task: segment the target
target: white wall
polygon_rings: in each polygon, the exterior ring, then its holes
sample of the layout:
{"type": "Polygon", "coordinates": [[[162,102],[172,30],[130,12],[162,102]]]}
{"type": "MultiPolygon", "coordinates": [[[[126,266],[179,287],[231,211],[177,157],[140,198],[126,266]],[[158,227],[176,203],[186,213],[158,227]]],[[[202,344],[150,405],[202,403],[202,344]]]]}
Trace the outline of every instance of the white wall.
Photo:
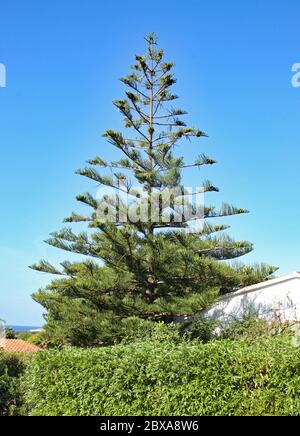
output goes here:
{"type": "Polygon", "coordinates": [[[242,291],[222,298],[210,309],[204,313],[205,317],[223,322],[227,322],[236,319],[241,319],[245,315],[249,313],[253,313],[264,319],[270,320],[278,318],[283,321],[300,321],[300,277],[296,277],[283,282],[270,285],[254,291],[242,293],[242,291]]]}

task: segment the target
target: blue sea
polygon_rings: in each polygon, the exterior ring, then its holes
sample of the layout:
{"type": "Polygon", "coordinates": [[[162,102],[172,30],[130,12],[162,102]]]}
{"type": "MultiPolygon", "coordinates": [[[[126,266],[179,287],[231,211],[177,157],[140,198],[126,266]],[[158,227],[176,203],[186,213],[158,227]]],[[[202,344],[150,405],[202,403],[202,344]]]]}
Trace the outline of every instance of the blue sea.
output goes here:
{"type": "Polygon", "coordinates": [[[12,325],[6,325],[6,327],[12,328],[14,331],[19,332],[24,332],[32,330],[39,329],[42,327],[40,326],[28,326],[12,325]]]}

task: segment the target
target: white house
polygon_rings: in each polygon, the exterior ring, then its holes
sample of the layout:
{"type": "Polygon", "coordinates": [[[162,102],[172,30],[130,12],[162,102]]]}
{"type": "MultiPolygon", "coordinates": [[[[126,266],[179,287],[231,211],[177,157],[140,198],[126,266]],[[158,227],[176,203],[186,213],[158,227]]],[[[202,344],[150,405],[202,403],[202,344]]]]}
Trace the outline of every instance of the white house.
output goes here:
{"type": "Polygon", "coordinates": [[[241,289],[236,292],[221,297],[216,304],[203,313],[205,318],[212,319],[225,323],[235,320],[241,319],[248,314],[254,314],[269,321],[276,319],[283,321],[300,321],[300,272],[295,273],[285,276],[267,281],[241,289]]]}

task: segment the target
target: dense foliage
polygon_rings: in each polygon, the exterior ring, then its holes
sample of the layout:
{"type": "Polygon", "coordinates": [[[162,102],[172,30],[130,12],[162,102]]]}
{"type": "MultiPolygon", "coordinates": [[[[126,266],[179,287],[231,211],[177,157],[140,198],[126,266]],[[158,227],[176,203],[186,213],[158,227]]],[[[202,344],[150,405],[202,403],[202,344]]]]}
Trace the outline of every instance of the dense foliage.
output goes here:
{"type": "Polygon", "coordinates": [[[23,386],[27,401],[27,410],[30,415],[190,415],[300,415],[300,348],[294,346],[289,335],[258,334],[255,339],[251,337],[217,340],[204,344],[197,341],[180,340],[174,332],[168,337],[160,326],[152,339],[111,347],[88,349],[67,348],[61,351],[51,350],[37,354],[29,367],[25,377],[23,386]]]}
{"type": "Polygon", "coordinates": [[[91,214],[79,214],[74,212],[65,221],[69,223],[81,223],[89,226],[86,232],[76,233],[70,227],[54,233],[48,243],[57,248],[87,256],[87,260],[75,263],[63,262],[61,268],[56,268],[46,261],[34,266],[36,270],[59,276],[46,289],[34,294],[34,299],[47,310],[47,331],[52,341],[74,345],[85,345],[113,343],[119,337],[118,326],[122,329],[122,320],[132,316],[148,320],[163,320],[169,322],[176,316],[193,314],[207,307],[221,293],[229,292],[238,287],[264,280],[275,270],[267,266],[247,267],[240,265],[233,266],[219,261],[235,259],[252,251],[252,244],[245,241],[235,241],[224,232],[229,226],[213,222],[215,218],[246,213],[244,209],[225,204],[219,209],[209,205],[197,204],[194,200],[198,193],[214,193],[220,191],[214,184],[195,175],[196,184],[194,192],[189,192],[182,184],[182,170],[195,171],[214,164],[215,160],[202,153],[193,160],[187,150],[188,163],[178,150],[184,140],[203,139],[207,135],[201,130],[187,126],[183,118],[187,113],[173,104],[177,97],[171,89],[176,82],[173,72],[173,63],[164,61],[164,51],[158,48],[155,35],[146,36],[147,52],[144,56],[136,55],[131,73],[121,79],[126,87],[125,98],[113,102],[124,118],[124,133],[109,129],[103,135],[114,148],[115,161],[110,162],[98,156],[88,161],[89,166],[77,172],[107,189],[103,195],[92,196],[89,192],[76,197],[80,203],[91,208],[91,214]],[[124,202],[124,195],[131,200],[124,202]],[[203,225],[194,226],[199,220],[203,225]]]}
{"type": "Polygon", "coordinates": [[[23,373],[26,366],[27,358],[21,355],[5,353],[0,351],[0,416],[14,415],[18,413],[18,410],[21,405],[22,401],[22,395],[20,387],[20,377],[23,373]]]}
{"type": "Polygon", "coordinates": [[[17,335],[13,328],[6,327],[5,330],[5,337],[8,339],[16,339],[17,337],[17,335]]]}

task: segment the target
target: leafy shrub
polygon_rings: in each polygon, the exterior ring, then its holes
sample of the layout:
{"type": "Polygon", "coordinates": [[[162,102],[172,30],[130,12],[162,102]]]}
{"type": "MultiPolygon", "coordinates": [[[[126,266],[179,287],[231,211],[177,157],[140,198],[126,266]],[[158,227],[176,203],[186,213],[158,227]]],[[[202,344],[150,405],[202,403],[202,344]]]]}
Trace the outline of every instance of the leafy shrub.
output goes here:
{"type": "Polygon", "coordinates": [[[161,342],[150,339],[132,343],[94,349],[67,348],[60,351],[53,350],[37,353],[26,372],[23,382],[27,410],[30,415],[167,415],[217,415],[300,415],[300,349],[293,346],[288,336],[267,336],[259,336],[256,341],[250,341],[244,338],[237,340],[219,340],[203,344],[196,341],[169,341],[161,342]]]}
{"type": "Polygon", "coordinates": [[[8,353],[0,352],[0,416],[11,415],[17,415],[18,409],[21,405],[22,401],[21,396],[20,381],[20,377],[24,371],[26,364],[27,359],[23,356],[8,353]]]}
{"type": "Polygon", "coordinates": [[[275,336],[292,331],[292,324],[288,322],[283,322],[276,320],[271,323],[252,314],[248,314],[243,317],[244,318],[228,321],[226,323],[201,317],[194,318],[185,329],[186,336],[194,339],[198,339],[202,342],[206,343],[212,340],[221,340],[226,339],[235,340],[243,338],[250,341],[255,340],[259,337],[269,335],[275,336]]]}
{"type": "Polygon", "coordinates": [[[184,333],[187,338],[193,339],[197,339],[204,343],[206,343],[210,341],[215,340],[218,336],[216,332],[219,328],[219,323],[213,320],[208,320],[201,317],[198,317],[193,320],[187,325],[182,328],[182,333],[184,333]]]}
{"type": "Polygon", "coordinates": [[[27,341],[33,344],[38,346],[42,346],[47,342],[46,337],[46,335],[44,331],[40,331],[30,335],[27,339],[27,341]]]}
{"type": "Polygon", "coordinates": [[[144,320],[136,317],[129,317],[121,320],[119,330],[119,337],[117,338],[117,342],[127,343],[134,342],[140,340],[152,340],[158,342],[163,342],[168,341],[176,343],[182,341],[179,324],[167,324],[163,322],[156,322],[144,320]]]}
{"type": "Polygon", "coordinates": [[[10,328],[11,327],[6,327],[5,330],[5,337],[8,339],[16,339],[17,335],[14,329],[10,328]]]}
{"type": "Polygon", "coordinates": [[[32,336],[32,333],[27,331],[20,331],[22,332],[18,332],[16,336],[18,340],[19,339],[26,341],[32,336]]]}
{"type": "Polygon", "coordinates": [[[56,333],[49,329],[49,325],[46,326],[46,331],[39,333],[35,336],[29,339],[30,343],[31,341],[37,339],[36,345],[40,345],[46,348],[62,348],[62,346],[76,345],[81,347],[108,346],[120,343],[128,343],[143,339],[148,339],[152,338],[160,341],[165,340],[180,340],[180,330],[179,325],[171,324],[167,324],[163,322],[157,322],[146,320],[136,317],[130,317],[112,321],[108,315],[106,321],[102,321],[101,328],[101,334],[102,340],[99,341],[97,330],[93,331],[86,328],[79,332],[78,327],[74,330],[70,329],[64,333],[65,336],[69,335],[67,341],[62,340],[62,336],[57,336],[56,333]]]}

